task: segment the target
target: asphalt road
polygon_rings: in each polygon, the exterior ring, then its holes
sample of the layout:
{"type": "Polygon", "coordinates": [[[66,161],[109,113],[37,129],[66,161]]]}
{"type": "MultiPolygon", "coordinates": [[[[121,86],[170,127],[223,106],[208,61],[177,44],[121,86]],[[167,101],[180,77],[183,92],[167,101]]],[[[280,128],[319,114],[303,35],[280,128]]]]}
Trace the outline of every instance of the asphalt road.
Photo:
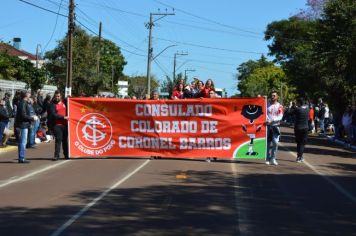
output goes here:
{"type": "Polygon", "coordinates": [[[51,161],[54,143],[42,144],[36,149],[28,150],[27,154],[30,164],[17,164],[17,150],[0,153],[0,235],[34,235],[38,236],[45,235],[356,235],[356,152],[345,149],[330,142],[321,137],[311,137],[306,152],[304,165],[295,162],[296,147],[290,129],[284,129],[278,158],[279,166],[266,166],[262,160],[219,161],[208,163],[203,160],[186,160],[168,159],[150,160],[142,158],[92,159],[63,160],[56,162],[51,161]]]}

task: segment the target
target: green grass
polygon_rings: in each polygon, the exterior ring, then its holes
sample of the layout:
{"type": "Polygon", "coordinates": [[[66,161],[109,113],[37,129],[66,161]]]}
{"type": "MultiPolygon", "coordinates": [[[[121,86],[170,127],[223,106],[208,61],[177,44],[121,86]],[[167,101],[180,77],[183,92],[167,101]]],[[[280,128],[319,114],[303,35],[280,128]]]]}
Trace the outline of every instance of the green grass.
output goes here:
{"type": "Polygon", "coordinates": [[[247,142],[238,147],[238,150],[234,157],[234,159],[241,158],[248,158],[261,159],[265,159],[266,151],[266,139],[263,138],[263,139],[254,140],[254,144],[253,148],[254,152],[257,152],[257,155],[253,156],[250,156],[246,154],[248,151],[248,146],[249,142],[247,142]]]}

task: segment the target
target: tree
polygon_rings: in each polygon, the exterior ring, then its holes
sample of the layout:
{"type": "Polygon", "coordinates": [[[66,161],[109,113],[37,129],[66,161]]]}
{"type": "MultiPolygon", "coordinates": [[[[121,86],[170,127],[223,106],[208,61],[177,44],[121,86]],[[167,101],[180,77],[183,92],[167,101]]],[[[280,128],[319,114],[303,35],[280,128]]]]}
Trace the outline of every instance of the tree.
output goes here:
{"type": "Polygon", "coordinates": [[[334,107],[342,112],[348,103],[352,102],[356,102],[356,17],[356,2],[353,0],[333,0],[326,3],[323,14],[318,22],[316,30],[317,43],[314,49],[315,53],[319,58],[318,63],[321,69],[320,73],[323,81],[326,86],[325,88],[329,95],[337,99],[333,99],[334,107]]]}
{"type": "Polygon", "coordinates": [[[27,87],[34,91],[43,87],[43,85],[46,81],[46,73],[44,69],[39,69],[35,68],[33,64],[28,60],[23,60],[15,56],[11,56],[3,52],[0,55],[0,78],[7,80],[16,80],[24,82],[27,84],[27,87]]]}
{"type": "MultiPolygon", "coordinates": [[[[129,82],[129,86],[128,91],[129,95],[132,96],[134,95],[138,98],[144,98],[146,94],[147,90],[147,80],[146,76],[136,76],[132,77],[126,77],[129,82]]],[[[156,90],[159,86],[159,84],[156,78],[152,76],[151,79],[151,91],[152,91],[156,90]]]]}
{"type": "Polygon", "coordinates": [[[0,79],[10,80],[14,80],[17,72],[17,70],[13,62],[15,61],[10,56],[3,52],[0,52],[0,79]]]}
{"type": "Polygon", "coordinates": [[[320,82],[320,74],[318,69],[317,60],[314,56],[313,49],[315,42],[315,34],[316,22],[314,21],[304,20],[297,17],[292,17],[287,20],[273,22],[268,25],[265,34],[265,40],[273,40],[268,47],[270,51],[269,55],[275,56],[275,61],[281,65],[281,67],[285,72],[292,86],[296,88],[298,94],[308,97],[314,97],[319,95],[320,87],[324,86],[320,82]]]}
{"type": "MultiPolygon", "coordinates": [[[[127,63],[124,59],[123,55],[121,53],[120,48],[116,46],[113,42],[105,39],[102,39],[100,43],[100,69],[99,78],[97,86],[99,90],[113,90],[112,85],[116,85],[118,81],[123,75],[123,71],[124,67],[127,63]]],[[[92,40],[95,51],[99,51],[99,38],[95,36],[92,40]]]]}
{"type": "Polygon", "coordinates": [[[293,90],[289,85],[288,87],[288,81],[284,71],[280,68],[274,65],[262,67],[257,68],[252,72],[239,84],[240,88],[241,95],[244,97],[255,97],[259,95],[268,96],[271,91],[278,91],[283,102],[289,101],[295,97],[293,90]]]}
{"type": "MultiPolygon", "coordinates": [[[[101,41],[100,72],[98,75],[97,70],[97,58],[99,47],[98,38],[88,35],[85,31],[80,28],[76,28],[74,32],[73,41],[73,70],[72,89],[74,95],[78,95],[83,92],[89,95],[95,94],[100,90],[111,90],[112,78],[112,67],[115,71],[114,83],[115,85],[122,74],[123,69],[126,64],[120,50],[120,48],[110,41],[105,39],[101,41]]],[[[47,52],[45,56],[49,61],[46,65],[47,70],[51,73],[52,82],[58,86],[63,90],[66,82],[66,66],[67,44],[67,36],[64,39],[60,40],[57,46],[54,50],[47,52]]]]}
{"type": "Polygon", "coordinates": [[[178,73],[174,81],[173,82],[169,76],[166,76],[166,80],[163,81],[160,86],[161,86],[161,90],[162,92],[166,92],[170,95],[168,96],[171,97],[174,89],[176,85],[178,82],[179,81],[183,79],[185,85],[187,81],[187,77],[184,77],[182,73],[178,73]]]}
{"type": "Polygon", "coordinates": [[[343,110],[346,104],[356,100],[355,90],[356,92],[356,66],[356,26],[355,22],[356,16],[356,2],[352,0],[308,0],[308,3],[316,3],[315,8],[310,7],[310,12],[315,11],[314,17],[305,17],[295,16],[288,19],[269,24],[265,33],[265,40],[273,40],[269,46],[270,54],[276,57],[276,62],[280,63],[292,85],[296,87],[298,94],[305,95],[310,98],[324,97],[334,110],[343,110]]]}
{"type": "Polygon", "coordinates": [[[164,92],[168,93],[170,98],[172,95],[172,93],[174,86],[175,83],[173,82],[169,76],[166,76],[166,80],[163,81],[160,86],[161,87],[161,91],[164,92]]]}
{"type": "Polygon", "coordinates": [[[300,12],[295,15],[296,17],[307,20],[314,20],[319,19],[322,13],[323,13],[323,9],[325,5],[328,0],[307,0],[307,4],[306,2],[307,8],[305,9],[301,9],[300,12]]]}
{"type": "Polygon", "coordinates": [[[247,78],[248,78],[251,73],[256,69],[259,68],[273,65],[273,62],[271,62],[267,61],[267,59],[263,54],[260,59],[256,61],[252,60],[250,60],[241,64],[237,67],[238,74],[237,75],[237,79],[239,82],[237,86],[238,90],[240,90],[241,92],[240,83],[243,81],[247,78]]]}

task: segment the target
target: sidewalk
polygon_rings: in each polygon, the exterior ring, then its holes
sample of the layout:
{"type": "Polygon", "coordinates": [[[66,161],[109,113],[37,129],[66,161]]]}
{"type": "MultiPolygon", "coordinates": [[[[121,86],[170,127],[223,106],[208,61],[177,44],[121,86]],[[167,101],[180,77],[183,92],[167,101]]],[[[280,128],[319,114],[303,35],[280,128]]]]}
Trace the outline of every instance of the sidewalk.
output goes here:
{"type": "Polygon", "coordinates": [[[340,145],[344,146],[345,148],[349,148],[355,151],[356,151],[356,146],[354,145],[352,145],[341,139],[336,139],[334,136],[325,134],[319,134],[319,136],[324,137],[325,137],[329,140],[340,145]]]}
{"type": "Polygon", "coordinates": [[[8,146],[4,148],[0,148],[0,155],[3,153],[9,152],[17,149],[17,146],[13,145],[6,145],[8,146]]]}

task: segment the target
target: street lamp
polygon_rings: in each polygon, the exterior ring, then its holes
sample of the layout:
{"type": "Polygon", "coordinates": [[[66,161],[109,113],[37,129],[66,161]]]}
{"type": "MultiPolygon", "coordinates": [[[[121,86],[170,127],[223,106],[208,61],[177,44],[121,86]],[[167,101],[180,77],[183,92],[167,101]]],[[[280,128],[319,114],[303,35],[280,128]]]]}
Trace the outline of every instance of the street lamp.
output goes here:
{"type": "Polygon", "coordinates": [[[177,56],[185,56],[189,54],[187,53],[182,53],[176,52],[174,55],[173,70],[173,77],[172,81],[175,81],[176,69],[176,60],[177,56]]]}

